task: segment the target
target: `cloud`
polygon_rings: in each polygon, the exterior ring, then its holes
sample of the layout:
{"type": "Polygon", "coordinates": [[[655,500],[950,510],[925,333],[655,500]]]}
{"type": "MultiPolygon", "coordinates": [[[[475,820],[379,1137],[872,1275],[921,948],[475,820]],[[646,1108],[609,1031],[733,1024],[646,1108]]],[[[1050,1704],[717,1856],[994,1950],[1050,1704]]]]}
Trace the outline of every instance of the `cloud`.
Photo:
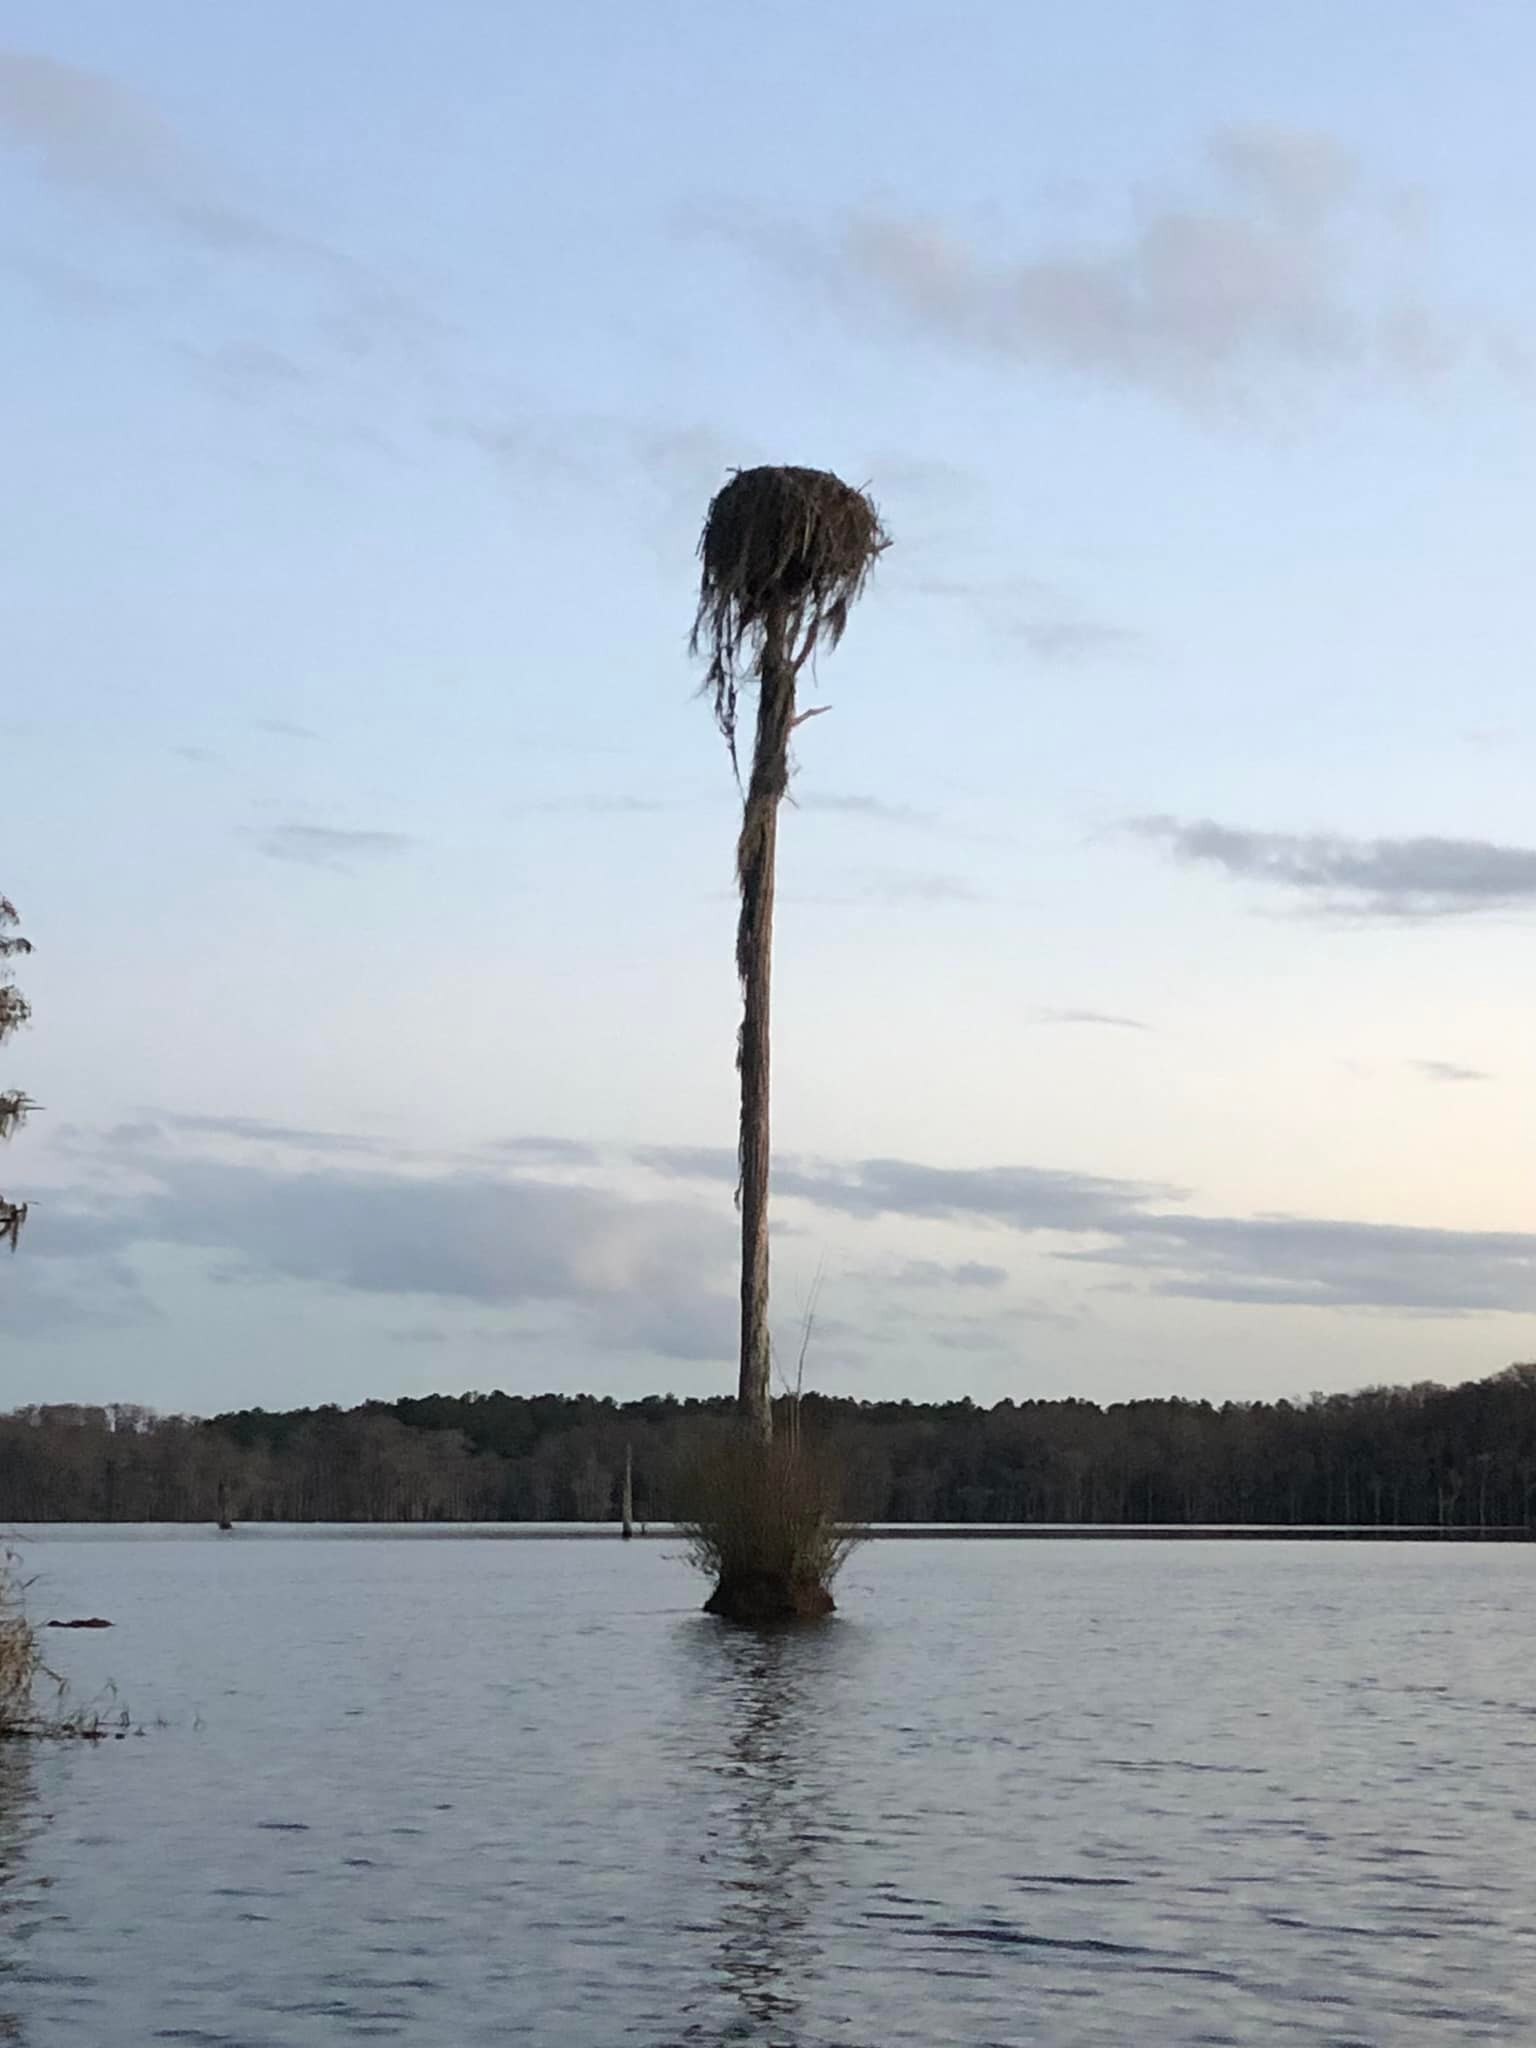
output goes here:
{"type": "MultiPolygon", "coordinates": [[[[113,1319],[146,1312],[128,1260],[135,1250],[163,1245],[206,1256],[227,1281],[306,1284],[371,1298],[425,1300],[461,1310],[555,1312],[573,1334],[608,1348],[723,1361],[733,1355],[735,1224],[728,1198],[736,1161],[726,1148],[605,1148],[537,1137],[506,1142],[507,1167],[427,1170],[403,1157],[292,1162],[271,1151],[222,1158],[166,1144],[142,1123],[97,1141],[98,1173],[38,1206],[28,1242],[43,1272],[14,1316],[38,1327],[62,1320],[71,1293],[86,1316],[113,1319]],[[591,1167],[599,1160],[710,1188],[708,1201],[552,1177],[541,1168],[591,1167]],[[112,1177],[127,1148],[133,1184],[112,1177]]],[[[1169,1186],[1032,1166],[941,1167],[898,1158],[834,1161],[789,1156],[779,1162],[774,1188],[781,1203],[872,1225],[893,1221],[1008,1232],[1060,1267],[1101,1269],[1115,1287],[1155,1297],[1263,1307],[1449,1315],[1536,1311],[1536,1234],[1435,1228],[1322,1217],[1190,1214],[1169,1186]]],[[[881,1286],[994,1297],[1012,1276],[1000,1260],[906,1256],[863,1276],[879,1283],[867,1306],[849,1305],[849,1329],[879,1332],[881,1286]]],[[[307,1138],[314,1134],[237,1117],[178,1120],[175,1136],[307,1138]]],[[[1060,1317],[1059,1303],[999,1301],[967,1329],[1060,1317]]],[[[66,1156],[89,1162],[90,1146],[81,1141],[66,1156]]],[[[321,1133],[343,1155],[354,1140],[321,1133]]]]}
{"type": "Polygon", "coordinates": [[[1009,1278],[1007,1270],[1000,1266],[973,1261],[950,1264],[931,1260],[914,1259],[906,1261],[889,1276],[894,1285],[926,1289],[952,1288],[992,1290],[1004,1286],[1009,1278]]]}
{"type": "Polygon", "coordinates": [[[174,136],[162,119],[135,96],[100,74],[37,53],[0,49],[0,136],[33,155],[45,175],[59,182],[103,187],[115,190],[157,190],[174,181],[181,153],[174,136]]]}
{"type": "Polygon", "coordinates": [[[217,1256],[228,1279],[307,1283],[370,1296],[424,1297],[487,1308],[551,1307],[577,1318],[587,1334],[616,1349],[657,1350],[681,1359],[731,1356],[734,1307],[729,1274],[734,1235],[729,1216],[690,1203],[633,1201],[604,1190],[525,1176],[467,1172],[428,1175],[361,1166],[289,1168],[258,1159],[233,1161],[164,1153],[141,1162],[154,1176],[147,1190],[76,1209],[56,1248],[58,1255],[107,1254],[142,1245],[166,1245],[217,1256]]]}
{"type": "Polygon", "coordinates": [[[701,509],[724,482],[731,467],[749,462],[753,453],[706,424],[658,425],[610,415],[576,412],[555,415],[546,410],[537,413],[439,416],[433,424],[439,437],[475,449],[510,481],[529,485],[601,484],[611,489],[617,477],[639,486],[659,510],[670,563],[672,559],[672,530],[695,532],[701,509]]]}
{"type": "Polygon", "coordinates": [[[9,239],[0,246],[0,264],[32,288],[33,292],[48,305],[67,314],[80,315],[94,321],[129,312],[141,297],[140,291],[104,280],[49,251],[27,248],[9,239]]]}
{"type": "Polygon", "coordinates": [[[1324,133],[1259,125],[1226,127],[1215,132],[1209,144],[1210,158],[1236,186],[1248,192],[1265,211],[1283,219],[1307,223],[1323,221],[1357,190],[1361,182],[1360,168],[1352,153],[1334,138],[1324,133]]]}
{"type": "MultiPolygon", "coordinates": [[[[1131,1209],[1154,1199],[1173,1200],[1178,1191],[1156,1183],[1138,1183],[1036,1167],[941,1168],[895,1159],[836,1162],[783,1153],[775,1161],[772,1184],[776,1195],[865,1220],[899,1217],[945,1222],[973,1220],[1029,1231],[1080,1231],[1104,1228],[1131,1209]]],[[[629,1153],[634,1162],[664,1177],[734,1185],[738,1172],[736,1153],[723,1147],[641,1146],[629,1153]]]]}
{"type": "Polygon", "coordinates": [[[1062,1008],[1046,1008],[1038,1013],[1040,1022],[1070,1025],[1108,1027],[1143,1032],[1153,1028],[1141,1020],[1129,1016],[1086,1009],[1062,1008]]]}
{"type": "Polygon", "coordinates": [[[866,898],[892,905],[934,905],[972,903],[984,900],[981,891],[965,878],[943,873],[914,873],[882,876],[870,882],[865,891],[866,898]]]}
{"type": "Polygon", "coordinates": [[[264,401],[278,394],[297,391],[313,382],[310,373],[290,353],[258,342],[225,341],[208,348],[183,345],[179,352],[223,396],[245,402],[264,401]]]}
{"type": "Polygon", "coordinates": [[[341,872],[351,872],[354,861],[391,857],[404,852],[416,843],[410,836],[393,831],[350,829],[293,824],[273,828],[258,837],[259,849],[274,860],[341,872]]]}
{"type": "Polygon", "coordinates": [[[1023,1166],[945,1168],[894,1159],[873,1159],[852,1164],[785,1160],[773,1177],[776,1191],[826,1209],[869,1220],[896,1215],[945,1222],[977,1220],[1031,1232],[1083,1232],[1109,1228],[1130,1211],[1155,1198],[1171,1199],[1175,1191],[1149,1183],[1136,1183],[1053,1169],[1023,1166]]]}
{"type": "Polygon", "coordinates": [[[1517,907],[1536,899],[1536,850],[1479,841],[1433,837],[1362,839],[1320,834],[1291,834],[1234,828],[1208,820],[1187,822],[1161,816],[1132,821],[1131,831],[1166,844],[1184,861],[1218,867],[1236,879],[1256,881],[1310,895],[1324,909],[1387,918],[1435,918],[1517,907]]]}
{"type": "Polygon", "coordinates": [[[665,1177],[707,1181],[722,1181],[734,1184],[738,1177],[738,1163],[735,1151],[720,1147],[652,1145],[635,1148],[631,1155],[636,1164],[665,1177]]]}
{"type": "Polygon", "coordinates": [[[634,461],[674,515],[692,523],[697,520],[701,508],[723,486],[733,466],[745,466],[754,453],[710,426],[695,424],[658,427],[635,426],[620,430],[634,461]]]}
{"type": "Polygon", "coordinates": [[[1425,1077],[1438,1083],[1461,1083],[1486,1081],[1492,1077],[1485,1071],[1445,1061],[1430,1059],[1419,1059],[1410,1063],[1425,1077]]]}
{"type": "Polygon", "coordinates": [[[1036,658],[1048,664],[1068,665],[1103,654],[1114,654],[1138,651],[1144,643],[1141,635],[1129,629],[1091,620],[1066,618],[1017,622],[1010,630],[1013,637],[1021,641],[1036,658]]]}
{"type": "Polygon", "coordinates": [[[881,495],[935,500],[946,506],[956,503],[971,504],[981,494],[982,485],[976,472],[947,460],[912,456],[897,449],[888,447],[877,452],[861,470],[878,479],[881,495]]]}
{"type": "Polygon", "coordinates": [[[1527,1313],[1536,1307],[1536,1234],[1450,1230],[1323,1218],[1200,1216],[1163,1207],[1173,1190],[1030,1166],[954,1169],[884,1159],[850,1167],[790,1167],[776,1177],[777,1191],[850,1216],[984,1222],[1029,1235],[1076,1234],[1099,1240],[1090,1246],[1055,1248],[1055,1259],[1111,1267],[1138,1275],[1160,1296],[1277,1307],[1366,1308],[1437,1314],[1493,1311],[1527,1313]]]}
{"type": "Polygon", "coordinates": [[[1110,1265],[1147,1275],[1159,1295],[1258,1306],[1378,1309],[1433,1314],[1497,1311],[1527,1313],[1536,1308],[1536,1234],[1452,1230],[1285,1216],[1239,1218],[1147,1214],[1122,1218],[1110,1243],[1102,1247],[1058,1252],[1060,1259],[1110,1265]]]}
{"type": "Polygon", "coordinates": [[[265,717],[252,720],[253,728],[271,735],[309,741],[317,740],[320,736],[315,730],[305,725],[279,717],[265,717]]]}
{"type": "Polygon", "coordinates": [[[7,1272],[0,1296],[0,1336],[41,1339],[83,1329],[128,1327],[154,1321],[156,1312],[131,1266],[123,1258],[94,1256],[98,1249],[87,1231],[71,1232],[68,1216],[34,1207],[14,1270],[7,1272]]]}
{"type": "Polygon", "coordinates": [[[793,799],[798,809],[806,812],[855,817],[886,825],[925,830],[934,828],[939,823],[934,813],[903,803],[892,803],[870,795],[810,791],[802,795],[797,793],[793,799]]]}
{"type": "MultiPolygon", "coordinates": [[[[1371,1308],[1443,1315],[1489,1310],[1525,1313],[1536,1307],[1536,1234],[1450,1230],[1325,1218],[1203,1216],[1178,1210],[1179,1191],[1160,1185],[1029,1166],[950,1168],[892,1159],[840,1162],[781,1160],[773,1181],[777,1196],[870,1222],[889,1218],[991,1226],[1033,1237],[1080,1236],[1096,1242],[1050,1250],[1054,1259],[1121,1269],[1163,1296],[1281,1307],[1371,1308]]],[[[677,1172],[723,1177],[735,1167],[728,1153],[664,1154],[677,1172]]]]}
{"type": "Polygon", "coordinates": [[[866,321],[897,322],[952,346],[1154,393],[1185,408],[1226,414],[1250,405],[1262,389],[1351,372],[1381,381],[1417,382],[1452,365],[1474,337],[1468,325],[1438,314],[1422,281],[1402,288],[1414,247],[1391,229],[1389,195],[1371,192],[1352,153],[1326,133],[1233,126],[1209,138],[1197,196],[1138,201],[1120,226],[1091,245],[987,246],[940,222],[869,211],[853,216],[834,237],[720,216],[712,225],[780,272],[788,272],[866,321]]]}
{"type": "MultiPolygon", "coordinates": [[[[46,182],[165,232],[203,255],[226,263],[264,265],[320,289],[327,338],[345,353],[367,353],[381,337],[417,339],[434,324],[420,308],[345,252],[317,238],[272,224],[220,193],[217,178],[151,102],[102,73],[37,52],[0,48],[0,142],[30,159],[46,182]]],[[[248,399],[265,387],[286,388],[306,374],[289,355],[254,341],[236,339],[199,352],[208,369],[235,395],[248,399]]]]}
{"type": "Polygon", "coordinates": [[[897,593],[958,602],[974,610],[988,630],[1002,642],[1023,646],[1038,662],[1068,667],[1094,658],[1143,652],[1147,644],[1144,634],[1118,624],[1081,615],[1067,594],[1047,580],[1025,572],[996,577],[965,577],[929,574],[905,579],[897,572],[892,579],[897,593]]]}
{"type": "Polygon", "coordinates": [[[246,1115],[222,1115],[159,1111],[157,1120],[119,1127],[117,1138],[121,1149],[139,1149],[158,1140],[165,1130],[196,1136],[214,1136],[325,1153],[385,1154],[395,1150],[385,1140],[305,1126],[288,1125],[246,1115]]]}
{"type": "Polygon", "coordinates": [[[672,811],[679,807],[677,799],[628,793],[592,794],[538,800],[517,807],[523,812],[535,814],[571,814],[601,816],[628,816],[651,815],[672,811]]]}
{"type": "Polygon", "coordinates": [[[568,1166],[591,1166],[601,1162],[603,1154],[597,1147],[588,1143],[562,1137],[527,1135],[494,1140],[489,1149],[498,1154],[525,1164],[568,1166]]]}
{"type": "Polygon", "coordinates": [[[398,1326],[383,1333],[384,1341],[401,1346],[421,1347],[460,1346],[467,1343],[495,1345],[504,1348],[507,1341],[506,1326],[493,1320],[476,1323],[459,1316],[446,1318],[437,1322],[425,1321],[398,1326]]]}

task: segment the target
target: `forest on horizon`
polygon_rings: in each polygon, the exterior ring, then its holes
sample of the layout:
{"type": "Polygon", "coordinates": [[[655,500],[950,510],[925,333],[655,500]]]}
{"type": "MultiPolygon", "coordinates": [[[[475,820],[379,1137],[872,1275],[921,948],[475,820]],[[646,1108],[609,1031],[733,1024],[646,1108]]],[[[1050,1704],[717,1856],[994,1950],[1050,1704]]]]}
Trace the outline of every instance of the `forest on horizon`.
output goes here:
{"type": "MultiPolygon", "coordinates": [[[[1536,1363],[1452,1387],[1424,1383],[1289,1400],[1220,1403],[1171,1397],[1100,1404],[1081,1399],[924,1403],[804,1396],[803,1426],[829,1441],[851,1480],[851,1510],[866,1521],[1425,1525],[1480,1528],[1536,1525],[1536,1363]]],[[[215,1521],[222,1498],[235,1521],[600,1521],[617,1516],[625,1454],[632,1454],[637,1518],[662,1522],[676,1517],[680,1474],[733,1423],[734,1401],[655,1395],[624,1403],[606,1397],[493,1391],[274,1412],[254,1408],[204,1419],[159,1415],[135,1404],[30,1406],[0,1417],[0,1523],[215,1521]]]]}

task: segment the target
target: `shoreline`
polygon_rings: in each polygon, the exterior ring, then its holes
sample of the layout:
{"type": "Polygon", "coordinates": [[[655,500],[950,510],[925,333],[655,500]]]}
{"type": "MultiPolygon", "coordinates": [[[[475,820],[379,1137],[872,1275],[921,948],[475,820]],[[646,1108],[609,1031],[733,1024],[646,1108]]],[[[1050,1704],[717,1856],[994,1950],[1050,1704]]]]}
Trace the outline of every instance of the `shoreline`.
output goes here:
{"type": "MultiPolygon", "coordinates": [[[[1536,1527],[1524,1525],[1467,1526],[1405,1525],[1165,1524],[1043,1523],[997,1524],[889,1523],[863,1526],[861,1541],[984,1541],[1220,1542],[1530,1543],[1536,1540],[1536,1527]]],[[[23,1541],[70,1535],[96,1540],[144,1541],[190,1539],[229,1542],[244,1540],[493,1541],[520,1542],[624,1541],[622,1523],[345,1522],[310,1523],[267,1521],[238,1524],[226,1531],[201,1522],[120,1523],[24,1522],[6,1530],[23,1541]]],[[[633,1541],[683,1540],[681,1531],[670,1522],[634,1527],[633,1541]]]]}

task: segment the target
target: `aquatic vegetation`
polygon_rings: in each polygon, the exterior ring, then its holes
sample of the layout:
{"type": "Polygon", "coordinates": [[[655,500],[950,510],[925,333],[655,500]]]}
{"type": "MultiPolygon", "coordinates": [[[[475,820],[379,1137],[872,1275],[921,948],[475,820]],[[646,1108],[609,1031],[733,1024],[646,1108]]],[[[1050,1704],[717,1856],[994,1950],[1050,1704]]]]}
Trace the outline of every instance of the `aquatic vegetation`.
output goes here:
{"type": "Polygon", "coordinates": [[[690,1562],[716,1582],[706,1610],[736,1620],[759,1622],[815,1617],[832,1610],[831,1584],[860,1538],[860,1530],[847,1520],[842,1470],[828,1447],[795,1431],[765,1444],[737,1431],[680,1475],[681,1525],[690,1562]]]}

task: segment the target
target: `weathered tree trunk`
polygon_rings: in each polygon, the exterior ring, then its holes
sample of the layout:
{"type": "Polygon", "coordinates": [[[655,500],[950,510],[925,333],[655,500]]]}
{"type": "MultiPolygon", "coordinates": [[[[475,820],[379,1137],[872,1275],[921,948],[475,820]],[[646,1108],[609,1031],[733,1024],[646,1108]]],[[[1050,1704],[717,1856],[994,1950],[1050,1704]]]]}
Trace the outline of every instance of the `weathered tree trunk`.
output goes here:
{"type": "Polygon", "coordinates": [[[771,1359],[769,1328],[770,1020],[777,819],[788,778],[788,744],[794,716],[796,674],[785,654],[785,616],[780,610],[768,621],[761,660],[754,755],[738,849],[738,877],[741,901],[737,939],[737,966],[744,1001],[738,1053],[741,1097],[739,1151],[742,1236],[739,1408],[749,1428],[766,1443],[772,1438],[771,1359]]]}

